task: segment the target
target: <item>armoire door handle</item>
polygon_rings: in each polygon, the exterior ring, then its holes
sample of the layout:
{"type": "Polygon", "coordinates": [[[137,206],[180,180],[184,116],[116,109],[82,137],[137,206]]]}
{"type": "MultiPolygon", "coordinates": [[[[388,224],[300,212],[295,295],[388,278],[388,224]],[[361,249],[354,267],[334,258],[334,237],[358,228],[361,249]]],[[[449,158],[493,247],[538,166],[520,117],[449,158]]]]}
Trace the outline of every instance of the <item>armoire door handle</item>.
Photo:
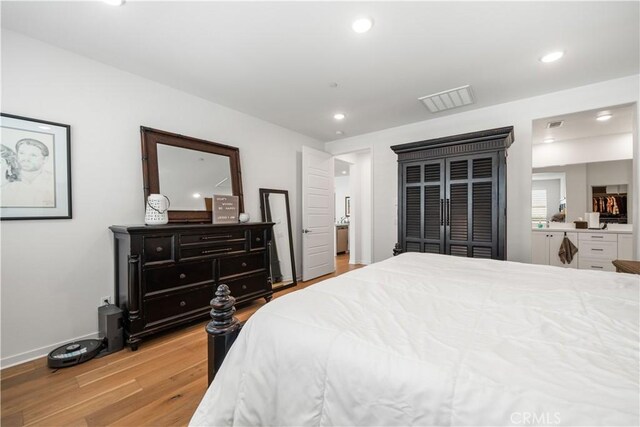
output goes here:
{"type": "Polygon", "coordinates": [[[444,199],[440,199],[440,224],[441,226],[444,225],[444,199]]]}
{"type": "Polygon", "coordinates": [[[446,202],[446,225],[449,226],[450,224],[450,199],[447,199],[446,202]]]}

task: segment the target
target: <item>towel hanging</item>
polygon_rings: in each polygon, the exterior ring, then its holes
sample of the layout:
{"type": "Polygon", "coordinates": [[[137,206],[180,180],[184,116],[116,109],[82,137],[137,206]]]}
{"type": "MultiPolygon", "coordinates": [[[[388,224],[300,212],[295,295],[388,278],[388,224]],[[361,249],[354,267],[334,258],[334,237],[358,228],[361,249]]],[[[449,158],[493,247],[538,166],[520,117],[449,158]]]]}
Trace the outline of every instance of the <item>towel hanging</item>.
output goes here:
{"type": "Polygon", "coordinates": [[[573,258],[578,251],[578,249],[570,240],[567,236],[565,231],[564,237],[560,246],[559,250],[558,255],[560,259],[563,264],[569,264],[572,262],[573,258]]]}

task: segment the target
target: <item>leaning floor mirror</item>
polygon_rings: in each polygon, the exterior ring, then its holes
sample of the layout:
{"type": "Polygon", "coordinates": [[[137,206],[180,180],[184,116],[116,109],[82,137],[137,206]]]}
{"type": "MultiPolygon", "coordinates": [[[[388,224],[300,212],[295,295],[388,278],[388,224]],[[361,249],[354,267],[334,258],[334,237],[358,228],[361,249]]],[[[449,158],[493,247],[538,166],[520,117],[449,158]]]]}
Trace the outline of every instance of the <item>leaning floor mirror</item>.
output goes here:
{"type": "Polygon", "coordinates": [[[297,284],[291,226],[291,220],[288,193],[288,190],[259,189],[262,220],[266,222],[273,222],[273,240],[270,253],[271,258],[270,262],[273,291],[279,290],[294,286],[297,284]]]}

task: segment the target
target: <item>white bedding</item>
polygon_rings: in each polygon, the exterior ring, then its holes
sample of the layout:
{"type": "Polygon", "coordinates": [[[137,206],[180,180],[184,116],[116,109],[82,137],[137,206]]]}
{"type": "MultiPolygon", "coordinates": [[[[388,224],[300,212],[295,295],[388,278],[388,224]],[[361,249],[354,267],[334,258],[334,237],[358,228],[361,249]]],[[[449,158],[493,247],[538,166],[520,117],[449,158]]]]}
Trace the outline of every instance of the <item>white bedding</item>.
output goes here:
{"type": "Polygon", "coordinates": [[[285,425],[600,425],[639,425],[639,276],[427,254],[407,253],[334,278],[276,299],[257,311],[247,322],[192,419],[190,425],[240,425],[244,426],[285,425]]]}

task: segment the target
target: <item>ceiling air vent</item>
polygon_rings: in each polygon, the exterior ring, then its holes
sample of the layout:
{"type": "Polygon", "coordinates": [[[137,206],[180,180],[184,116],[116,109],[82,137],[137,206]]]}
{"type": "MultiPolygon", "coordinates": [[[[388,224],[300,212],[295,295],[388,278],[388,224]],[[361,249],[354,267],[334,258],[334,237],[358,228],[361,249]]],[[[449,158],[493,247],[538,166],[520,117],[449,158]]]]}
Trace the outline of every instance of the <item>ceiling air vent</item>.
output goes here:
{"type": "Polygon", "coordinates": [[[562,126],[563,126],[564,121],[562,120],[558,121],[547,122],[547,129],[551,129],[558,128],[562,126]]]}
{"type": "Polygon", "coordinates": [[[418,98],[428,108],[430,112],[435,113],[460,107],[461,107],[475,103],[470,85],[466,85],[461,87],[444,91],[418,98]]]}

